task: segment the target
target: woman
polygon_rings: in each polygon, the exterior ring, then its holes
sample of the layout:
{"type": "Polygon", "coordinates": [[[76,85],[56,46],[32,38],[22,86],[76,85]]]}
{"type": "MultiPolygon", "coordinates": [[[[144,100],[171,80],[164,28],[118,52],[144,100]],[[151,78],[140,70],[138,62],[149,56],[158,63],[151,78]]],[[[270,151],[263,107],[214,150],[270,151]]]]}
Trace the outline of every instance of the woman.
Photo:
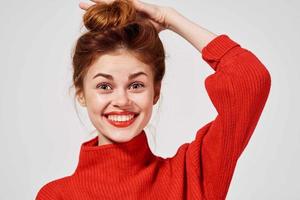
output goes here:
{"type": "Polygon", "coordinates": [[[76,97],[79,103],[86,108],[90,119],[98,132],[98,136],[82,144],[80,154],[78,166],[73,174],[50,182],[43,186],[38,193],[36,199],[40,200],[67,199],[179,199],[225,199],[237,161],[247,144],[257,124],[267,99],[270,90],[271,80],[269,72],[253,53],[241,46],[226,35],[217,35],[188,20],[172,8],[154,5],[135,0],[93,0],[96,4],[79,3],[81,8],[87,10],[83,19],[88,31],[78,39],[73,58],[74,75],[73,79],[76,90],[76,97]],[[205,79],[205,86],[209,96],[218,113],[215,119],[198,130],[195,138],[192,142],[181,145],[174,156],[170,158],[163,158],[152,154],[148,145],[144,129],[151,117],[153,105],[159,100],[161,85],[165,70],[165,59],[164,48],[157,34],[166,29],[173,30],[189,42],[202,54],[202,58],[216,71],[205,79]]]}

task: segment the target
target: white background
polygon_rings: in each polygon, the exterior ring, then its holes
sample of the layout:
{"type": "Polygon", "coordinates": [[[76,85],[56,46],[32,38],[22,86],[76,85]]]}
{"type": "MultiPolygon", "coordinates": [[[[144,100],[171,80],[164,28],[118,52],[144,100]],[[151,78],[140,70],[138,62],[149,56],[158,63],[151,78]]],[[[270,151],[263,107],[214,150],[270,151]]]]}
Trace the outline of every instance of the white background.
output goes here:
{"type": "MultiPolygon", "coordinates": [[[[0,200],[34,199],[37,192],[44,184],[52,180],[72,174],[76,167],[81,143],[93,137],[88,133],[94,130],[87,118],[85,110],[79,108],[82,125],[77,116],[74,107],[72,94],[68,94],[68,88],[72,83],[71,51],[81,31],[81,21],[83,12],[78,6],[79,1],[35,0],[2,2],[0,8],[0,54],[1,58],[0,75],[0,200]]],[[[173,7],[187,17],[216,34],[226,34],[232,39],[251,51],[265,64],[271,74],[272,82],[270,95],[260,120],[248,145],[239,160],[226,199],[233,200],[239,199],[246,200],[280,200],[284,199],[293,200],[300,199],[300,155],[299,101],[300,69],[299,63],[300,29],[300,2],[295,0],[286,1],[282,0],[222,1],[212,0],[206,1],[192,0],[188,1],[172,0],[144,0],[148,2],[173,7]]],[[[167,53],[167,69],[158,113],[154,112],[151,124],[156,127],[156,148],[150,133],[148,136],[151,147],[154,153],[163,157],[173,156],[180,145],[193,140],[197,130],[216,116],[216,111],[209,99],[204,86],[204,79],[214,71],[202,60],[200,52],[178,35],[168,30],[160,33],[167,53]]]]}

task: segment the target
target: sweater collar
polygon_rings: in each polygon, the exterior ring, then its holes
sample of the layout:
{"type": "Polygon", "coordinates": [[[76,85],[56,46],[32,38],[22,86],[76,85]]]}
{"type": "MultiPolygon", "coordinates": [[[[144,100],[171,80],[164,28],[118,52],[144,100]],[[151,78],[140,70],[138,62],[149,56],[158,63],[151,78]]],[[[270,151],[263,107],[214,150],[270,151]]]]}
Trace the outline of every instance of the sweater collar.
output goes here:
{"type": "Polygon", "coordinates": [[[75,173],[86,172],[94,176],[96,175],[103,176],[104,179],[106,175],[112,180],[116,175],[119,180],[120,176],[124,177],[128,175],[130,176],[134,175],[138,171],[146,167],[155,157],[152,153],[149,147],[148,142],[145,131],[142,129],[141,133],[136,136],[129,141],[121,143],[115,143],[98,146],[98,142],[99,138],[97,136],[90,140],[82,143],[79,156],[79,161],[75,173]]]}

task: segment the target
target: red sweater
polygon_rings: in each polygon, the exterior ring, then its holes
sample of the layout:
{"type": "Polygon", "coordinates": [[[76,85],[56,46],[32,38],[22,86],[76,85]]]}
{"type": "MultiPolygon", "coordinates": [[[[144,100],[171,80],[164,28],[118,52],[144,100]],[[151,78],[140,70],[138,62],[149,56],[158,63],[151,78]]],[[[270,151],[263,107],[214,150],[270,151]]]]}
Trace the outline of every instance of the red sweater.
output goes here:
{"type": "Polygon", "coordinates": [[[154,155],[149,148],[146,135],[144,131],[127,142],[97,146],[98,136],[81,145],[78,166],[73,174],[50,182],[44,185],[37,194],[36,200],[56,200],[60,199],[81,200],[101,199],[144,200],[176,200],[225,199],[238,159],[245,148],[258,122],[270,91],[271,79],[269,72],[256,56],[250,51],[241,47],[240,45],[223,34],[212,40],[202,51],[202,58],[216,71],[205,79],[205,87],[212,102],[216,109],[218,114],[216,118],[199,129],[195,134],[195,138],[192,142],[182,144],[173,157],[165,158],[154,155]]]}

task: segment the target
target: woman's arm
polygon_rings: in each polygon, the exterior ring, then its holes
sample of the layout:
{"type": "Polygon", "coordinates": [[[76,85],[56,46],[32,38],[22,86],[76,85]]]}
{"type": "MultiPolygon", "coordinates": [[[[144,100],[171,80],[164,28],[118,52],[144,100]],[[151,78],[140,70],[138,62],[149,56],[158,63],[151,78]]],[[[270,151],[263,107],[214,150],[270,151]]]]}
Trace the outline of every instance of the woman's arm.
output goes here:
{"type": "Polygon", "coordinates": [[[184,38],[189,42],[197,49],[202,53],[202,49],[211,41],[219,35],[215,34],[202,27],[191,21],[182,15],[174,9],[170,8],[170,10],[166,16],[166,21],[169,26],[167,28],[171,30],[178,34],[184,38]]]}
{"type": "Polygon", "coordinates": [[[183,37],[202,53],[202,58],[216,71],[205,79],[205,86],[209,96],[218,114],[215,119],[198,130],[195,139],[188,145],[184,144],[179,148],[177,153],[170,161],[171,166],[176,166],[180,159],[184,158],[185,162],[187,177],[187,181],[192,188],[193,194],[197,191],[209,199],[225,199],[231,182],[237,161],[247,145],[253,133],[261,115],[269,94],[271,83],[271,78],[268,71],[262,62],[250,51],[246,49],[226,35],[221,35],[217,36],[187,19],[175,11],[168,17],[169,28],[183,37]]]}

